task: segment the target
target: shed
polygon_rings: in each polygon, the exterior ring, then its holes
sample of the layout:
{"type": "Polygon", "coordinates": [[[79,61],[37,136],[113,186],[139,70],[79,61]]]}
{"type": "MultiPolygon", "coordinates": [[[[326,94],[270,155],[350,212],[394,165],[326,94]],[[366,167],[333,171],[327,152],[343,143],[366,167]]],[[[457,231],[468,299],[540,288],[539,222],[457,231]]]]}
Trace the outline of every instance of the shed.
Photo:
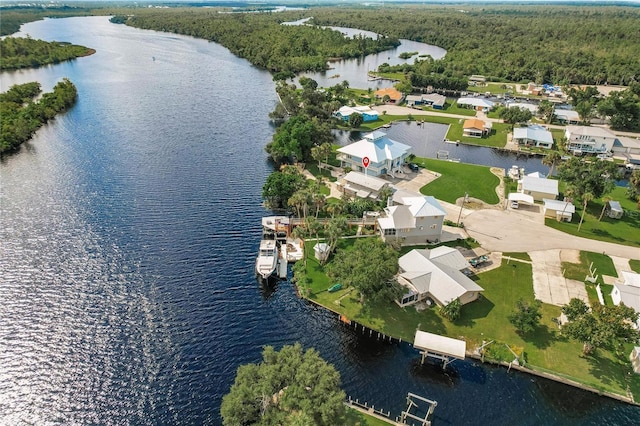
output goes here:
{"type": "Polygon", "coordinates": [[[608,202],[605,211],[608,217],[615,219],[619,219],[622,218],[623,214],[623,209],[619,202],[617,201],[612,201],[614,200],[608,202]]]}
{"type": "Polygon", "coordinates": [[[444,367],[451,362],[456,359],[464,360],[466,351],[466,341],[451,338],[444,336],[417,330],[415,336],[413,346],[421,351],[423,363],[425,357],[432,357],[444,361],[444,367]]]}
{"type": "Polygon", "coordinates": [[[330,250],[330,246],[326,243],[317,243],[314,247],[314,252],[316,259],[322,262],[326,261],[329,255],[330,250]]]}

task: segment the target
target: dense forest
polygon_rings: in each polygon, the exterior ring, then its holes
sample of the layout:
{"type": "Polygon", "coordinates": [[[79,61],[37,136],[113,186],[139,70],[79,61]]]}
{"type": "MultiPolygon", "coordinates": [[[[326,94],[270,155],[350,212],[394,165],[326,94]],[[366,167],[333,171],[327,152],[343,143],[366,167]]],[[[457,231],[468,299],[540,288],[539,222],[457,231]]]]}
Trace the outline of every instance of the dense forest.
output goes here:
{"type": "Polygon", "coordinates": [[[24,142],[30,139],[34,132],[57,114],[67,109],[75,103],[77,92],[75,85],[67,79],[63,79],[61,82],[57,83],[52,92],[44,93],[39,100],[35,101],[36,97],[41,93],[40,83],[34,82],[12,86],[7,92],[0,94],[0,153],[8,152],[17,148],[24,142]]]}
{"type": "Polygon", "coordinates": [[[7,37],[0,40],[0,50],[2,53],[2,60],[0,63],[0,70],[6,70],[36,67],[49,64],[54,64],[82,56],[86,56],[96,52],[95,51],[85,47],[62,42],[50,42],[28,38],[7,37]]]}
{"type": "Polygon", "coordinates": [[[247,59],[255,65],[275,73],[285,73],[289,76],[300,71],[320,71],[328,68],[327,61],[332,58],[351,58],[387,50],[400,44],[397,39],[382,36],[375,40],[371,38],[359,36],[349,38],[337,31],[306,25],[280,25],[293,15],[286,13],[221,13],[217,10],[203,9],[186,9],[136,10],[135,15],[127,17],[115,16],[111,21],[117,23],[122,22],[138,28],[151,29],[188,35],[220,43],[236,55],[247,59]]]}
{"type": "Polygon", "coordinates": [[[40,20],[46,17],[53,18],[61,17],[82,16],[94,14],[90,9],[79,6],[74,6],[50,4],[43,6],[34,5],[32,6],[12,6],[2,7],[1,11],[0,28],[0,36],[8,35],[17,32],[22,24],[35,21],[40,20]]]}
{"type": "Polygon", "coordinates": [[[381,33],[391,37],[404,38],[440,46],[448,50],[445,58],[432,67],[434,72],[456,77],[478,74],[487,76],[490,80],[566,84],[626,84],[640,80],[640,8],[569,6],[456,6],[411,7],[372,9],[319,8],[308,12],[315,24],[353,27],[381,33]]]}

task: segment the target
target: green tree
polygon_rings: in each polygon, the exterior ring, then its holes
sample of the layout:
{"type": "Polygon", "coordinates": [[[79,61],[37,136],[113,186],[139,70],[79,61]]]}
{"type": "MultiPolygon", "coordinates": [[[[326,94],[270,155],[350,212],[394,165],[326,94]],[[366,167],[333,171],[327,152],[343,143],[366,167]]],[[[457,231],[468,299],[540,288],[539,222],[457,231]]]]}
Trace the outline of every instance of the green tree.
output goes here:
{"type": "Polygon", "coordinates": [[[626,194],[629,199],[636,201],[640,204],[640,169],[635,169],[632,173],[629,179],[629,182],[626,194]]]}
{"type": "Polygon", "coordinates": [[[326,266],[327,275],[335,281],[356,288],[360,293],[360,300],[362,304],[367,300],[373,301],[380,300],[394,300],[402,292],[398,284],[391,281],[398,270],[398,252],[385,244],[380,238],[363,238],[358,240],[350,250],[339,250],[331,263],[326,266]]]}
{"type": "Polygon", "coordinates": [[[592,162],[584,161],[574,157],[568,161],[561,163],[558,169],[558,177],[573,189],[573,197],[582,201],[584,194],[589,193],[595,198],[600,198],[604,195],[612,191],[615,187],[615,181],[618,176],[618,168],[614,163],[605,161],[596,161],[592,162]]]}
{"type": "Polygon", "coordinates": [[[320,145],[313,147],[311,151],[311,154],[314,160],[318,161],[319,166],[323,158],[328,163],[328,157],[332,151],[332,147],[330,143],[324,143],[320,145]]]}
{"type": "Polygon", "coordinates": [[[594,110],[600,99],[600,95],[596,87],[592,86],[589,86],[584,88],[574,87],[569,88],[567,93],[571,104],[579,115],[581,120],[584,124],[588,125],[594,114],[594,110]]]}
{"type": "Polygon", "coordinates": [[[346,411],[344,404],[345,394],[340,388],[340,376],[336,369],[321,358],[315,349],[303,350],[300,344],[288,345],[276,352],[272,346],[263,347],[262,362],[258,364],[248,364],[239,366],[234,383],[229,393],[223,397],[221,408],[222,424],[231,426],[256,424],[265,425],[303,424],[332,426],[338,424],[344,424],[346,411]]]}
{"type": "Polygon", "coordinates": [[[363,120],[363,115],[358,113],[354,113],[349,116],[349,120],[348,120],[350,127],[355,128],[359,128],[361,124],[362,126],[363,120]]]}
{"type": "Polygon", "coordinates": [[[441,315],[449,320],[449,321],[454,322],[460,317],[462,305],[459,298],[455,298],[445,305],[440,307],[440,311],[441,315]]]}
{"type": "Polygon", "coordinates": [[[570,321],[562,327],[562,333],[572,339],[577,340],[583,343],[583,354],[590,354],[596,349],[601,347],[616,349],[623,343],[634,342],[640,337],[640,332],[634,329],[633,324],[638,320],[638,314],[633,309],[622,304],[618,305],[595,305],[590,312],[588,307],[582,300],[574,298],[561,309],[570,321]]]}
{"type": "Polygon", "coordinates": [[[262,191],[263,198],[267,207],[275,209],[287,209],[289,206],[288,201],[294,193],[305,186],[306,182],[303,176],[298,172],[289,171],[284,172],[278,171],[272,172],[267,178],[262,191]]]}
{"type": "Polygon", "coordinates": [[[612,91],[609,96],[603,100],[598,105],[598,112],[604,116],[609,116],[610,120],[611,128],[616,130],[633,131],[640,131],[640,83],[634,83],[629,87],[622,91],[612,91]]]}
{"type": "Polygon", "coordinates": [[[404,94],[411,94],[413,90],[413,86],[411,80],[409,79],[403,79],[394,85],[394,88],[400,92],[404,94]]]}
{"type": "Polygon", "coordinates": [[[582,200],[583,206],[579,224],[577,231],[579,232],[583,223],[585,213],[587,209],[587,206],[588,202],[592,201],[594,198],[593,194],[589,192],[582,194],[582,200]]]}
{"type": "Polygon", "coordinates": [[[612,198],[608,196],[602,197],[603,205],[598,221],[601,221],[604,215],[608,202],[612,200],[612,198]]]}
{"type": "Polygon", "coordinates": [[[553,174],[555,167],[559,162],[561,158],[560,154],[556,151],[551,151],[542,159],[542,163],[545,165],[549,166],[549,171],[548,175],[550,178],[553,174]]]}
{"type": "Polygon", "coordinates": [[[342,217],[336,217],[338,218],[333,218],[326,222],[324,227],[325,233],[326,241],[329,246],[329,250],[331,254],[335,250],[340,239],[344,235],[348,228],[348,223],[346,218],[342,217]]]}
{"type": "Polygon", "coordinates": [[[507,108],[501,108],[498,113],[499,117],[503,119],[507,123],[514,124],[521,123],[525,123],[529,121],[532,117],[532,113],[527,109],[514,106],[507,108]]]}
{"type": "Polygon", "coordinates": [[[553,119],[554,115],[554,111],[555,109],[554,104],[547,100],[542,100],[539,105],[538,109],[538,113],[543,119],[546,124],[551,123],[553,119]]]}
{"type": "Polygon", "coordinates": [[[509,320],[518,332],[525,334],[533,332],[537,327],[542,316],[540,312],[541,304],[540,300],[534,300],[531,304],[521,298],[517,300],[515,309],[508,317],[509,320]]]}

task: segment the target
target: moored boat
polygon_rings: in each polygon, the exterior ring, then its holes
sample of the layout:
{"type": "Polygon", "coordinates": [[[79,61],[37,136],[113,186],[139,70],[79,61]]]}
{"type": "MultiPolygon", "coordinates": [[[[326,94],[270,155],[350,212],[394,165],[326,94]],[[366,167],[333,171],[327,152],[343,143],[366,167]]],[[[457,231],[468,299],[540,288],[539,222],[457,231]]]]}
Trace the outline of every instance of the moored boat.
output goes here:
{"type": "Polygon", "coordinates": [[[273,274],[276,269],[278,258],[278,251],[277,242],[274,240],[261,240],[259,252],[256,262],[256,273],[264,279],[266,279],[273,274]]]}

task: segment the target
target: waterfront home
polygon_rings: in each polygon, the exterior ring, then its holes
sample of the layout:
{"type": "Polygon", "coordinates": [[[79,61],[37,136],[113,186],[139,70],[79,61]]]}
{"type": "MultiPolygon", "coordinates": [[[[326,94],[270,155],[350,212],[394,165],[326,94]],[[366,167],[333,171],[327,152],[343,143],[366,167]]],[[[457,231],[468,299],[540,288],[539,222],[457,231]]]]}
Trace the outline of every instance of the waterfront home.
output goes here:
{"type": "Polygon", "coordinates": [[[632,170],[640,167],[640,139],[628,137],[618,136],[614,143],[612,151],[615,158],[624,160],[626,168],[632,170]]]}
{"type": "Polygon", "coordinates": [[[399,273],[396,280],[408,290],[396,303],[402,307],[421,302],[426,302],[430,299],[441,307],[458,298],[463,305],[478,299],[480,294],[484,289],[471,280],[464,272],[468,269],[469,264],[458,250],[444,246],[431,249],[415,249],[399,258],[399,273]]]}
{"type": "Polygon", "coordinates": [[[344,121],[348,121],[351,115],[356,113],[362,115],[363,121],[366,122],[374,121],[378,119],[379,115],[378,111],[372,109],[368,106],[357,106],[353,107],[347,106],[342,106],[338,111],[334,113],[334,116],[344,121]]]}
{"type": "Polygon", "coordinates": [[[393,88],[384,88],[378,90],[374,92],[374,95],[377,99],[384,100],[385,96],[388,96],[388,99],[387,103],[392,104],[399,104],[403,98],[403,94],[397,90],[393,88]]]}
{"type": "Polygon", "coordinates": [[[567,140],[567,149],[576,155],[589,154],[606,154],[612,151],[616,139],[616,135],[606,128],[589,126],[567,126],[565,132],[565,136],[567,140]]]}
{"type": "Polygon", "coordinates": [[[338,186],[347,197],[368,198],[375,200],[379,200],[379,195],[384,187],[391,186],[390,182],[375,176],[368,175],[360,172],[352,171],[348,173],[337,182],[338,186]]]}
{"type": "Polygon", "coordinates": [[[555,200],[559,194],[558,185],[558,180],[542,178],[530,174],[523,177],[518,183],[518,192],[532,196],[535,201],[541,201],[545,198],[555,200]]]}
{"type": "Polygon", "coordinates": [[[470,137],[480,137],[490,134],[492,127],[492,123],[488,122],[478,119],[466,119],[463,125],[463,135],[470,137]]]}
{"type": "Polygon", "coordinates": [[[551,149],[553,145],[553,138],[551,132],[539,125],[529,125],[531,126],[514,128],[513,135],[513,142],[523,146],[534,147],[539,147],[547,149],[551,149]]]}
{"type": "Polygon", "coordinates": [[[398,241],[402,245],[413,245],[439,241],[442,234],[442,228],[446,212],[434,197],[403,190],[397,190],[387,202],[387,206],[384,210],[381,217],[377,219],[378,228],[382,238],[385,242],[398,241]]]}
{"type": "MultiPolygon", "coordinates": [[[[633,309],[638,313],[640,313],[640,274],[627,271],[621,271],[622,277],[615,282],[614,282],[611,294],[612,300],[615,305],[619,305],[620,303],[624,303],[624,305],[633,309]]],[[[636,327],[640,329],[640,317],[636,323],[636,327]]]]}
{"type": "Polygon", "coordinates": [[[546,199],[546,198],[542,200],[543,202],[543,213],[545,217],[549,217],[554,218],[558,221],[564,221],[571,222],[573,214],[575,213],[575,206],[571,202],[563,201],[552,199],[546,199]]]}
{"type": "Polygon", "coordinates": [[[410,95],[406,96],[407,106],[411,107],[424,105],[426,106],[430,106],[435,109],[443,109],[446,102],[446,96],[435,93],[430,94],[410,95]]]}
{"type": "Polygon", "coordinates": [[[506,104],[506,108],[517,107],[521,109],[529,110],[533,116],[537,116],[539,107],[535,104],[522,102],[507,102],[506,104]]]}
{"type": "Polygon", "coordinates": [[[362,140],[352,143],[337,150],[337,159],[341,161],[341,167],[348,167],[352,170],[364,173],[365,169],[365,165],[362,160],[367,157],[368,164],[366,174],[370,176],[379,176],[388,174],[394,177],[397,172],[402,172],[402,167],[411,152],[411,146],[389,139],[383,131],[375,131],[365,135],[362,140]]]}
{"type": "Polygon", "coordinates": [[[456,103],[459,106],[476,110],[477,111],[488,112],[494,106],[494,102],[490,101],[486,99],[473,97],[462,97],[457,100],[456,103]]]}

